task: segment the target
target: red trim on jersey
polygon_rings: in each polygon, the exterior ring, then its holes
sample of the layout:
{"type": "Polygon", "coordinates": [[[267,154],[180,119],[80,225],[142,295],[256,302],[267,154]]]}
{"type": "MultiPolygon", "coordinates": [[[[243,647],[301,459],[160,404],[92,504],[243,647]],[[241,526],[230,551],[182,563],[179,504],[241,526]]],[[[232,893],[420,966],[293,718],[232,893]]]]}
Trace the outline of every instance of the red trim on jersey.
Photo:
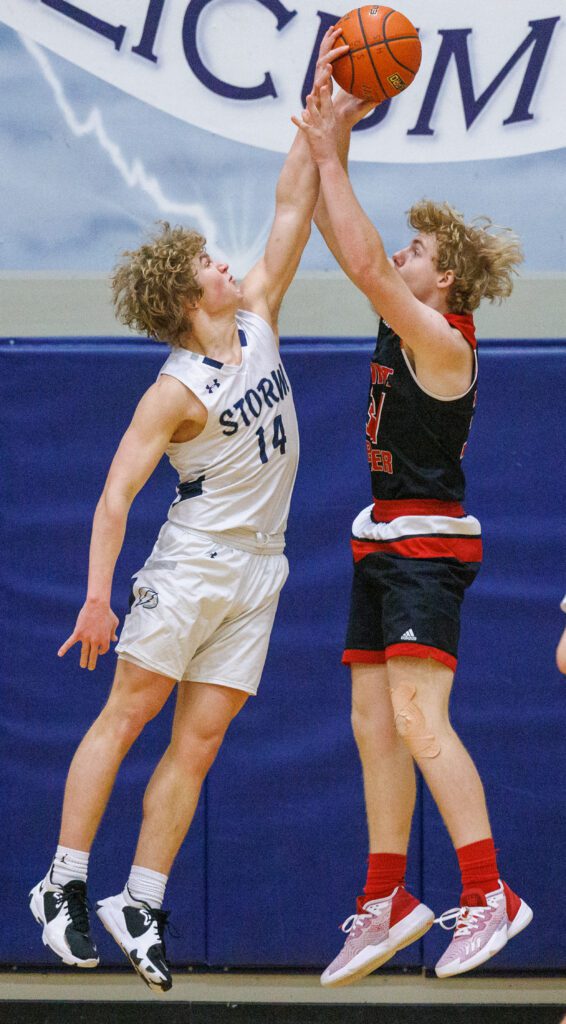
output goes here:
{"type": "Polygon", "coordinates": [[[352,538],[351,543],[355,563],[370,554],[381,552],[400,555],[407,558],[418,559],[445,558],[454,558],[462,562],[482,562],[482,542],[480,537],[453,537],[449,535],[437,536],[430,536],[423,535],[387,542],[359,540],[352,538]]]}
{"type": "Polygon", "coordinates": [[[359,663],[368,664],[384,664],[386,659],[384,651],[374,651],[351,649],[346,649],[343,654],[342,659],[343,664],[359,663]]]}
{"type": "Polygon", "coordinates": [[[408,642],[389,645],[385,651],[385,658],[388,659],[399,656],[404,657],[413,657],[425,659],[429,658],[440,662],[444,664],[454,671],[456,669],[457,659],[449,653],[432,646],[428,646],[413,642],[408,642]]]}
{"type": "Polygon", "coordinates": [[[372,518],[377,522],[390,522],[397,517],[407,515],[440,515],[458,518],[467,515],[462,505],[456,502],[445,502],[434,499],[416,499],[388,500],[374,499],[372,518]]]}
{"type": "Polygon", "coordinates": [[[449,324],[457,329],[474,350],[477,348],[477,342],[475,334],[475,327],[472,314],[457,314],[449,313],[444,315],[449,324]]]}

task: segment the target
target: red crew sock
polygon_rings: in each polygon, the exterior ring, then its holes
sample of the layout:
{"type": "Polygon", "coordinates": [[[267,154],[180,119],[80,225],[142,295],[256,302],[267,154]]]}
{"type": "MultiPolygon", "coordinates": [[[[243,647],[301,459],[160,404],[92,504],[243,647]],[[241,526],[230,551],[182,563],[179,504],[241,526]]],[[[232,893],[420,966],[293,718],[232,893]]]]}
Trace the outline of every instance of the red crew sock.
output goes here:
{"type": "Polygon", "coordinates": [[[364,889],[364,902],[373,899],[379,899],[390,895],[397,886],[404,886],[407,861],[407,855],[384,853],[370,853],[368,859],[368,869],[366,883],[364,889]]]}
{"type": "Polygon", "coordinates": [[[489,838],[463,846],[456,850],[462,878],[462,889],[464,893],[472,889],[479,890],[485,895],[499,888],[499,875],[496,857],[496,852],[493,839],[489,838]]]}
{"type": "MultiPolygon", "coordinates": [[[[465,906],[466,898],[466,893],[472,890],[480,891],[484,896],[498,888],[500,879],[497,865],[496,854],[493,838],[484,840],[469,844],[456,850],[462,876],[462,893],[461,904],[465,906]]],[[[503,888],[505,893],[507,913],[509,921],[513,920],[521,904],[519,897],[503,882],[503,888]]]]}

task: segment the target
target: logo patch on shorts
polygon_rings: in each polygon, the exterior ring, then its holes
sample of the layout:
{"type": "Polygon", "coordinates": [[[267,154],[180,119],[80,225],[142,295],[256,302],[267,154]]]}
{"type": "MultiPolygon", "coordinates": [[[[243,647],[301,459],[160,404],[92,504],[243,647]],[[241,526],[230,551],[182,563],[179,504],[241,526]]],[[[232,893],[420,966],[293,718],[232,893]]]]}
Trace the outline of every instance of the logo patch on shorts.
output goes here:
{"type": "Polygon", "coordinates": [[[403,641],[416,641],[417,638],[413,630],[410,628],[399,638],[403,641]]]}
{"type": "Polygon", "coordinates": [[[138,597],[134,604],[134,607],[139,606],[148,609],[154,609],[158,604],[159,600],[158,593],[152,589],[147,587],[140,587],[138,590],[138,597]]]}

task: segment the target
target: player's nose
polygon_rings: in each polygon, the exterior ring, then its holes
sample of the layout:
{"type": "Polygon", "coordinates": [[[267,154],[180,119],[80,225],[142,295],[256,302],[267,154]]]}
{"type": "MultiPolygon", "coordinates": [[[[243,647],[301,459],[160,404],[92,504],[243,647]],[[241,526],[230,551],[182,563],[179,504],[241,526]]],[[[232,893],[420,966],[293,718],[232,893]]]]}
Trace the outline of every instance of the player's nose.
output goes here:
{"type": "Polygon", "coordinates": [[[402,266],[405,260],[405,250],[400,250],[395,252],[392,257],[392,261],[395,267],[398,268],[402,266]]]}

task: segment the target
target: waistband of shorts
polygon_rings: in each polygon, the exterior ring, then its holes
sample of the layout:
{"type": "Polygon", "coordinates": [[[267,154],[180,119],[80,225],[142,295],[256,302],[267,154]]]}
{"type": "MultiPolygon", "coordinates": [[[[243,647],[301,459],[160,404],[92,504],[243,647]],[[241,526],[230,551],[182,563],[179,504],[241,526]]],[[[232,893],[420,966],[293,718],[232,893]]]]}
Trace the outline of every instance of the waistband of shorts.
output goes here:
{"type": "Polygon", "coordinates": [[[458,518],[467,515],[463,507],[459,502],[446,502],[434,499],[417,499],[388,500],[374,499],[372,514],[372,520],[379,522],[389,522],[401,516],[418,515],[439,515],[458,518]]]}
{"type": "Polygon", "coordinates": [[[226,530],[217,532],[213,531],[202,531],[175,522],[174,525],[197,537],[207,539],[215,544],[222,545],[253,554],[266,555],[283,554],[285,547],[285,534],[268,534],[257,531],[226,530]]]}

